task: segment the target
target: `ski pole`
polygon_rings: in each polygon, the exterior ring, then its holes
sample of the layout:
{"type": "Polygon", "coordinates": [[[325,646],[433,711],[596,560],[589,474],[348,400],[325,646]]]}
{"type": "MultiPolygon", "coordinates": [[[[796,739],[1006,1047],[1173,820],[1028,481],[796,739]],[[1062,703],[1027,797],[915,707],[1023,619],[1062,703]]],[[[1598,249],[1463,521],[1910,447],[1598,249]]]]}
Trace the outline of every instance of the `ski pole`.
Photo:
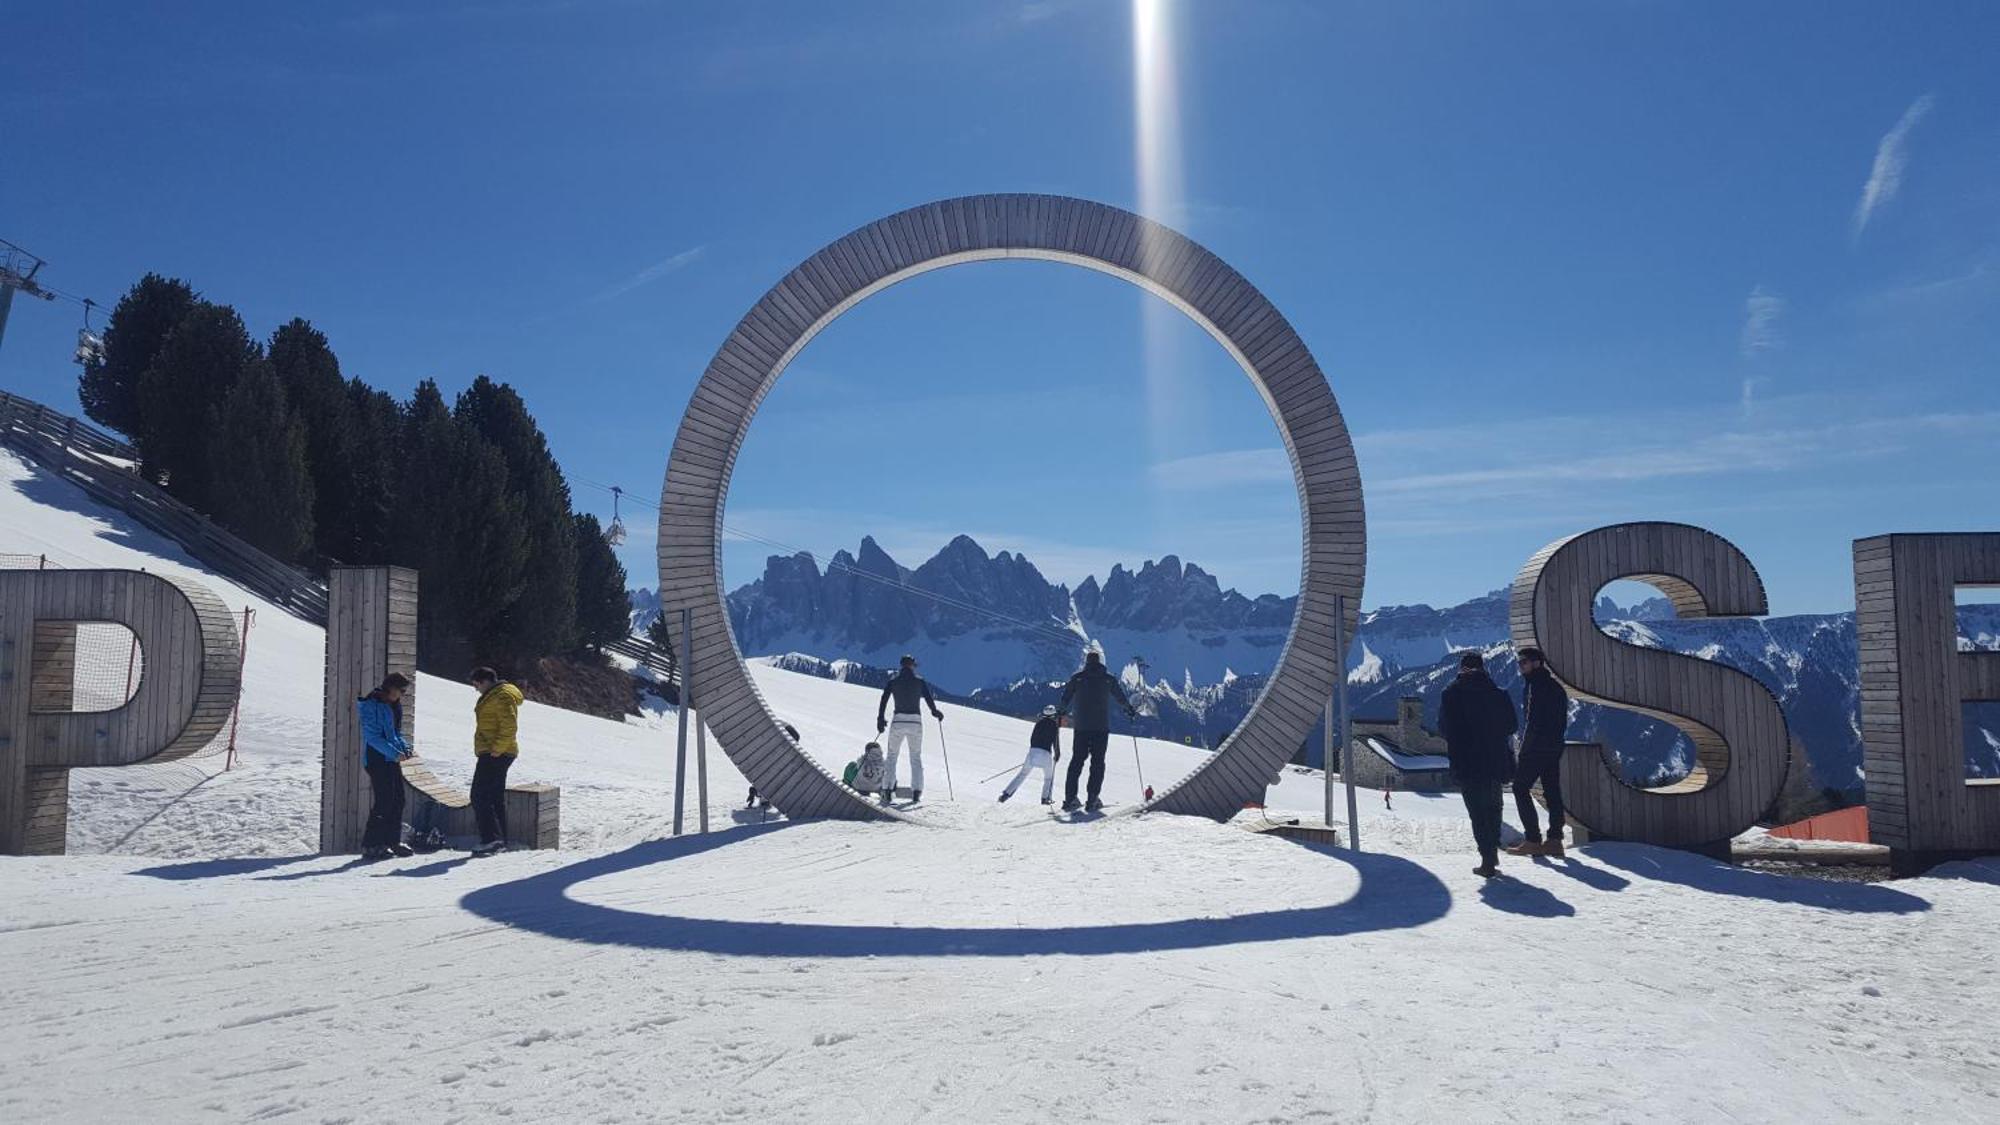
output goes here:
{"type": "Polygon", "coordinates": [[[1019,767],[1010,766],[984,779],[981,780],[980,784],[985,784],[1009,773],[1014,771],[1019,767]]]}
{"type": "Polygon", "coordinates": [[[1146,787],[1143,774],[1143,765],[1140,754],[1138,740],[1134,731],[1130,736],[1132,741],[1135,758],[1135,766],[1138,772],[1138,778],[1141,789],[1141,800],[1143,804],[1146,787]]]}
{"type": "Polygon", "coordinates": [[[948,744],[944,730],[943,719],[939,716],[936,720],[939,731],[940,748],[947,775],[948,799],[955,801],[955,793],[953,789],[949,763],[948,744]]]}

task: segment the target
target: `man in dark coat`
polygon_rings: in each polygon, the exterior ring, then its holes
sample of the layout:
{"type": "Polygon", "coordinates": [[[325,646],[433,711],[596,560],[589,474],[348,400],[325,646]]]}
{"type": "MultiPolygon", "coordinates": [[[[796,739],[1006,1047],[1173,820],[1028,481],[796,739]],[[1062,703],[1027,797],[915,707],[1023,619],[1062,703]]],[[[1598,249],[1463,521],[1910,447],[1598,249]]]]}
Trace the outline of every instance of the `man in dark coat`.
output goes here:
{"type": "Polygon", "coordinates": [[[1496,876],[1503,803],[1502,788],[1514,774],[1514,757],[1509,743],[1520,723],[1512,701],[1492,680],[1478,651],[1462,654],[1458,676],[1444,691],[1439,712],[1439,729],[1447,743],[1451,771],[1461,790],[1481,860],[1474,873],[1487,878],[1496,876]]]}
{"type": "Polygon", "coordinates": [[[1068,681],[1058,706],[1058,714],[1070,716],[1074,734],[1072,742],[1072,762],[1067,772],[1064,811],[1078,810],[1078,785],[1085,763],[1089,765],[1086,811],[1099,811],[1104,807],[1100,798],[1109,736],[1111,699],[1115,697],[1128,718],[1136,717],[1136,712],[1119,683],[1104,666],[1101,653],[1094,648],[1087,653],[1085,666],[1068,681]]]}
{"type": "Polygon", "coordinates": [[[1543,653],[1538,648],[1524,647],[1516,654],[1523,677],[1523,733],[1518,767],[1512,784],[1524,836],[1523,842],[1508,849],[1511,854],[1560,858],[1565,855],[1562,837],[1565,817],[1561,779],[1561,766],[1569,715],[1568,693],[1548,669],[1543,653]],[[1539,781],[1549,813],[1549,833],[1545,843],[1531,789],[1539,781]]]}

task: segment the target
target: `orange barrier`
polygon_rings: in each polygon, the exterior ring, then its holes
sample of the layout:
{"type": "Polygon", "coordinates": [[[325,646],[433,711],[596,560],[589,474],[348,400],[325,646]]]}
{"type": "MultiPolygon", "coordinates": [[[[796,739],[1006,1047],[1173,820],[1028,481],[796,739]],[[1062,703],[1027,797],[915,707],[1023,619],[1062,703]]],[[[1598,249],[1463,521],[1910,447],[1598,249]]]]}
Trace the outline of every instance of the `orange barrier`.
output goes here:
{"type": "Polygon", "coordinates": [[[1768,835],[1790,839],[1866,843],[1870,842],[1867,810],[1865,806],[1856,806],[1821,814],[1792,824],[1771,829],[1768,835]]]}

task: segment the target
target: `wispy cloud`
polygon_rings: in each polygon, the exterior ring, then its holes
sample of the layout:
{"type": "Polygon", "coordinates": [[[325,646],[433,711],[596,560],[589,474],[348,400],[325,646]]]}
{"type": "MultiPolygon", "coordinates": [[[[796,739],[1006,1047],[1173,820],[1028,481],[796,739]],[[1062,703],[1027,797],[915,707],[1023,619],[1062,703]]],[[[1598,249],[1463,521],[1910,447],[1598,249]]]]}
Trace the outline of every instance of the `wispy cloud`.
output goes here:
{"type": "Polygon", "coordinates": [[[1740,352],[1746,358],[1753,358],[1760,354],[1782,346],[1783,340],[1777,322],[1786,308],[1786,301],[1760,284],[1753,288],[1745,303],[1745,321],[1741,331],[1740,352]]]}
{"type": "Polygon", "coordinates": [[[1890,202],[1899,191],[1908,156],[1908,137],[1917,124],[1929,113],[1935,102],[1934,95],[1926,94],[1916,99],[1879,143],[1872,167],[1854,214],[1852,237],[1857,240],[1876,211],[1890,202]]]}
{"type": "MultiPolygon", "coordinates": [[[[1878,416],[1811,426],[1726,428],[1717,424],[1685,426],[1694,436],[1673,441],[1644,442],[1628,438],[1617,452],[1561,459],[1524,458],[1495,431],[1493,444],[1483,451],[1467,440],[1466,456],[1483,457],[1490,463],[1475,468],[1445,472],[1422,472],[1368,481],[1370,497],[1396,496],[1463,503],[1596,491],[1608,486],[1745,472],[1777,472],[1895,454],[1941,438],[1971,438],[2000,434],[2000,411],[1878,416]]],[[[1546,432],[1613,432],[1625,419],[1545,421],[1546,432]]]]}
{"type": "Polygon", "coordinates": [[[1176,491],[1193,491],[1280,482],[1289,483],[1293,478],[1292,464],[1281,447],[1224,451],[1194,455],[1158,462],[1151,466],[1150,474],[1156,487],[1176,491]]]}
{"type": "Polygon", "coordinates": [[[672,255],[605,289],[591,299],[597,302],[609,301],[663,278],[699,260],[705,250],[705,246],[697,246],[672,255]]]}
{"type": "MultiPolygon", "coordinates": [[[[1739,341],[1739,352],[1745,360],[1754,361],[1764,354],[1782,347],[1784,340],[1777,322],[1787,307],[1782,297],[1759,284],[1753,288],[1745,303],[1745,318],[1739,341]]],[[[1767,381],[1763,375],[1746,372],[1741,380],[1740,405],[1743,416],[1747,418],[1754,412],[1757,394],[1767,381]]]]}

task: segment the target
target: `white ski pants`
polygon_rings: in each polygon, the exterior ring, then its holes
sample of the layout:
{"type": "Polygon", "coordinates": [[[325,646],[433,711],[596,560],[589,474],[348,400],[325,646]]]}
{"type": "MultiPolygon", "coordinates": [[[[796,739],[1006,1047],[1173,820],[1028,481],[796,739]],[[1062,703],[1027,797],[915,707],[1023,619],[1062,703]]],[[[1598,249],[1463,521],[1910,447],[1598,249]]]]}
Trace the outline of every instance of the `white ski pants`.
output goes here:
{"type": "Polygon", "coordinates": [[[1041,800],[1046,803],[1052,800],[1055,776],[1053,756],[1050,750],[1042,748],[1030,748],[1026,759],[1017,773],[1004,790],[1006,796],[1011,797],[1035,769],[1041,769],[1043,773],[1041,800]]]}
{"type": "Polygon", "coordinates": [[[920,793],[924,787],[922,752],[924,731],[921,715],[897,714],[890,723],[883,743],[886,754],[886,788],[893,790],[898,787],[898,763],[901,750],[906,744],[910,752],[910,789],[920,793]]]}

